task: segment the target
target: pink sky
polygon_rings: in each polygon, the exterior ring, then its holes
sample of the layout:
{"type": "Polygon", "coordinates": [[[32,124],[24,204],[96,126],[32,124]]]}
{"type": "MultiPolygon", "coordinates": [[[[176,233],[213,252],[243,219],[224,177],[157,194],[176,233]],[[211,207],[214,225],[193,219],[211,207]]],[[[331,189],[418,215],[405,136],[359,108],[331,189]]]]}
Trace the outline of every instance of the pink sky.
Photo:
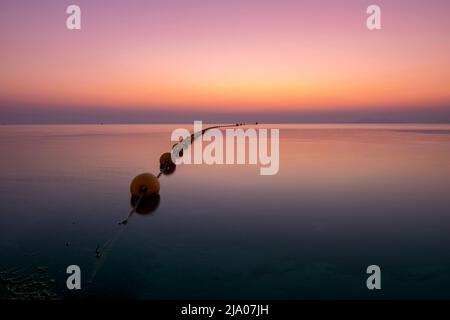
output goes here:
{"type": "Polygon", "coordinates": [[[15,1],[2,1],[0,15],[1,58],[0,63],[0,108],[28,105],[30,109],[67,108],[82,110],[94,107],[105,110],[173,110],[272,112],[321,111],[383,109],[424,109],[434,107],[448,107],[450,100],[450,1],[366,1],[362,0],[280,1],[199,1],[15,1]],[[70,31],[65,28],[66,6],[77,3],[82,9],[82,31],[70,31]],[[374,2],[382,8],[382,31],[369,31],[366,27],[366,7],[374,2]]]}

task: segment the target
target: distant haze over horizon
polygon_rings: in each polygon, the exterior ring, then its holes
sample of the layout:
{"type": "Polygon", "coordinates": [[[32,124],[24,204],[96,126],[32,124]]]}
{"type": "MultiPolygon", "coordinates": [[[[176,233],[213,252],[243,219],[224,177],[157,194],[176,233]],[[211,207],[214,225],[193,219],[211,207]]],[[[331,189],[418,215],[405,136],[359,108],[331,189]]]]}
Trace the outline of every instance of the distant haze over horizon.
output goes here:
{"type": "Polygon", "coordinates": [[[214,122],[349,123],[450,123],[450,0],[376,0],[382,11],[382,29],[369,31],[366,26],[366,8],[374,2],[363,0],[247,0],[212,1],[208,0],[158,0],[106,1],[76,0],[82,11],[81,30],[67,30],[66,25],[66,9],[73,1],[30,1],[2,0],[0,15],[0,124],[21,123],[169,123],[199,120],[214,122]]]}
{"type": "Polygon", "coordinates": [[[280,112],[273,111],[261,112],[238,112],[191,110],[175,110],[170,108],[154,110],[131,109],[129,108],[125,111],[121,109],[95,108],[85,108],[81,110],[74,107],[49,107],[36,109],[32,107],[23,107],[19,106],[11,107],[1,106],[0,111],[0,124],[95,124],[102,123],[106,124],[161,123],[188,123],[198,120],[213,123],[259,122],[264,123],[450,123],[450,108],[446,107],[403,109],[393,108],[354,110],[350,111],[346,110],[280,112]]]}

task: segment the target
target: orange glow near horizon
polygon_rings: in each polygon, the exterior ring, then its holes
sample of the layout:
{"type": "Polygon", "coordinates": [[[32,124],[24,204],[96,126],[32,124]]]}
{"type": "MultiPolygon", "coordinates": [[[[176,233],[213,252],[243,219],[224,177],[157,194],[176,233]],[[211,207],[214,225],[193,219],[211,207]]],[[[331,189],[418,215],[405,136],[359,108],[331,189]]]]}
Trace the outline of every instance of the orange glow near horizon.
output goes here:
{"type": "MultiPolygon", "coordinates": [[[[9,22],[10,34],[5,34],[8,45],[1,55],[0,98],[5,101],[52,105],[72,105],[81,107],[100,106],[107,108],[131,107],[138,109],[162,108],[209,110],[213,108],[232,111],[325,110],[335,108],[353,109],[377,106],[404,106],[413,107],[448,104],[450,100],[450,69],[448,61],[450,50],[447,27],[449,23],[439,19],[444,13],[438,10],[441,3],[434,9],[427,9],[437,15],[420,17],[420,5],[417,4],[415,26],[411,31],[411,16],[401,10],[401,5],[385,4],[383,17],[384,29],[373,32],[366,30],[364,6],[357,1],[350,1],[347,10],[336,8],[332,15],[324,17],[320,8],[311,1],[307,8],[317,17],[290,14],[281,10],[272,16],[268,5],[267,12],[244,16],[209,8],[201,12],[188,12],[185,24],[155,19],[144,24],[142,13],[136,7],[127,13],[141,22],[119,21],[114,25],[102,15],[98,8],[81,1],[82,8],[99,16],[99,21],[85,19],[85,29],[72,33],[59,26],[59,17],[48,14],[48,23],[35,31],[37,21],[28,22],[22,27],[9,22]],[[200,16],[208,18],[195,21],[200,16]]],[[[119,6],[106,12],[110,19],[117,18],[120,11],[119,6]]]]}

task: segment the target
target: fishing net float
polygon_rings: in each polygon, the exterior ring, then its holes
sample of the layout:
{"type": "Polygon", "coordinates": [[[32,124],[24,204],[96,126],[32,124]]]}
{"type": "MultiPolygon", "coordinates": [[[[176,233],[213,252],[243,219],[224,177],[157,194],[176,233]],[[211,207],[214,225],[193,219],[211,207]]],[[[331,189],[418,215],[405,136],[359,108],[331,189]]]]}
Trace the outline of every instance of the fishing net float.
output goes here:
{"type": "Polygon", "coordinates": [[[150,173],[142,173],[135,177],[132,181],[130,185],[130,191],[133,196],[148,196],[159,193],[160,189],[160,184],[157,176],[150,173]]]}

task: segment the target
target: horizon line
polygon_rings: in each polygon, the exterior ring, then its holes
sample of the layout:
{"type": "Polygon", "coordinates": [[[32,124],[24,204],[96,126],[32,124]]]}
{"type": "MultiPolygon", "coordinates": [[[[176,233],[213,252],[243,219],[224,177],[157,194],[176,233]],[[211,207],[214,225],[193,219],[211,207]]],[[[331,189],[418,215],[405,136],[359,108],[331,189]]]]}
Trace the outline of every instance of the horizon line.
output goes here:
{"type": "MultiPolygon", "coordinates": [[[[266,122],[256,121],[259,123],[253,122],[243,122],[243,125],[260,125],[283,124],[319,125],[397,125],[450,125],[450,121],[425,121],[424,122],[418,121],[359,121],[361,122],[353,121],[307,121],[303,122],[297,121],[288,121],[266,122]]],[[[21,126],[62,125],[105,125],[161,125],[184,124],[191,124],[195,121],[201,121],[205,124],[216,124],[229,123],[229,121],[216,122],[210,121],[195,120],[193,121],[175,121],[169,122],[165,121],[159,122],[20,122],[0,123],[0,126],[21,126]]],[[[240,121],[235,123],[241,123],[240,121]]]]}

